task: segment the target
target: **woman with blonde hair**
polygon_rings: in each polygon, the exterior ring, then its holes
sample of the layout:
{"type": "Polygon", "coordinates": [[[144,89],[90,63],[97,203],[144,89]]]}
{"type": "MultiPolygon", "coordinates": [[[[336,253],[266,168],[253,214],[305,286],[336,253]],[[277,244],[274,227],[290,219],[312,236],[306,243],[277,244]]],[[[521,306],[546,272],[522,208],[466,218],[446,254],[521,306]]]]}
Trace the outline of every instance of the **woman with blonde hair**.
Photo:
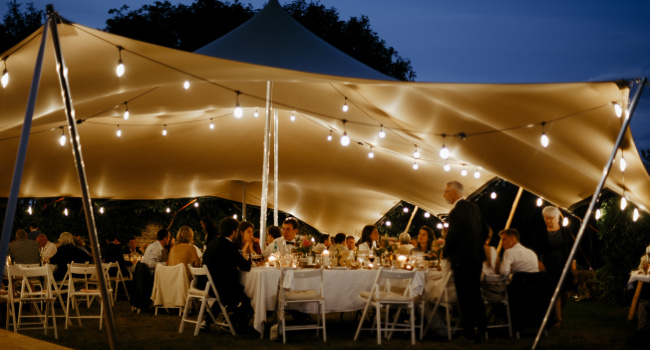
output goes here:
{"type": "Polygon", "coordinates": [[[57,268],[53,275],[55,280],[59,281],[63,279],[67,272],[67,265],[73,262],[78,263],[84,263],[90,261],[90,256],[80,249],[76,247],[74,236],[68,232],[64,232],[60,236],[58,241],[60,245],[57,249],[57,253],[50,258],[50,264],[57,265],[57,268]]]}
{"type": "Polygon", "coordinates": [[[178,264],[182,264],[185,266],[189,277],[189,269],[186,264],[190,264],[195,267],[201,266],[201,261],[193,244],[194,231],[189,226],[182,226],[179,230],[176,236],[176,243],[170,250],[167,263],[170,267],[178,264]]]}

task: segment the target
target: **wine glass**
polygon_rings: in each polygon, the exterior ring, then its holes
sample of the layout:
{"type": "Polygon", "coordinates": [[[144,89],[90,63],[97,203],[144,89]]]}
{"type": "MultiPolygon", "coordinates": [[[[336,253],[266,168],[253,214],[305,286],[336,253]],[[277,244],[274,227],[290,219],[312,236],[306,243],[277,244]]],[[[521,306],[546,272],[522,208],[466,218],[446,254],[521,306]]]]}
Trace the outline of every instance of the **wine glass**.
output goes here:
{"type": "Polygon", "coordinates": [[[368,254],[368,259],[370,263],[371,269],[374,265],[374,263],[375,257],[372,251],[371,251],[369,255],[368,254]]]}

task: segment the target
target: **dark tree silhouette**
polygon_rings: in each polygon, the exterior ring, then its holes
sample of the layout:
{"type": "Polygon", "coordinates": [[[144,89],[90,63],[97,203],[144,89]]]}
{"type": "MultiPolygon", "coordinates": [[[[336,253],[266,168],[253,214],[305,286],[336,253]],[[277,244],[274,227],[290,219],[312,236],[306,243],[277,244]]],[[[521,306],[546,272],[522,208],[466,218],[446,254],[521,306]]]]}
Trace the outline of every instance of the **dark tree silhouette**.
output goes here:
{"type": "Polygon", "coordinates": [[[20,8],[23,5],[15,0],[12,0],[6,3],[8,10],[3,16],[0,25],[0,52],[5,52],[38,29],[43,24],[44,12],[41,10],[36,10],[33,3],[26,3],[26,12],[22,12],[20,8]]]}

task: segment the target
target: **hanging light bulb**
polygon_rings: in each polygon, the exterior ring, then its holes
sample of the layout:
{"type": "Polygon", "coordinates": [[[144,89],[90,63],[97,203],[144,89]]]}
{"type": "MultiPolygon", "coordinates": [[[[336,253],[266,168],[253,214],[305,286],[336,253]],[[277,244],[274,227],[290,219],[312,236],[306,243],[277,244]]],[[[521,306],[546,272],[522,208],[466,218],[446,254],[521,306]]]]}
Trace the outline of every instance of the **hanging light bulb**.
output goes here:
{"type": "Polygon", "coordinates": [[[254,117],[257,118],[259,117],[259,113],[257,109],[256,109],[254,113],[254,117]]]}
{"type": "Polygon", "coordinates": [[[119,77],[123,76],[123,75],[125,72],[125,67],[123,63],[121,55],[121,50],[122,52],[123,48],[124,47],[118,46],[119,56],[118,65],[117,63],[116,71],[116,75],[119,77]]]}
{"type": "Polygon", "coordinates": [[[117,126],[116,136],[119,137],[121,137],[122,133],[121,129],[120,128],[119,123],[117,126]]]}
{"type": "Polygon", "coordinates": [[[190,88],[190,82],[186,80],[183,85],[184,89],[187,90],[190,88]]]}
{"type": "Polygon", "coordinates": [[[429,218],[430,217],[430,213],[429,212],[425,212],[424,215],[425,218],[429,218]]]}
{"type": "Polygon", "coordinates": [[[340,141],[342,146],[348,146],[350,143],[350,138],[348,137],[346,132],[344,132],[343,136],[342,136],[340,141]]]}
{"type": "Polygon", "coordinates": [[[468,173],[464,166],[463,165],[463,169],[461,171],[461,176],[467,176],[467,172],[468,173]]]}
{"type": "Polygon", "coordinates": [[[417,163],[417,159],[416,161],[415,159],[412,167],[414,170],[418,170],[419,166],[417,163]]]}
{"type": "Polygon", "coordinates": [[[442,223],[439,223],[435,226],[439,229],[443,229],[443,227],[444,227],[442,223]]]}
{"type": "Polygon", "coordinates": [[[3,88],[4,88],[8,85],[9,79],[9,74],[6,67],[6,57],[3,61],[4,65],[4,68],[2,76],[0,80],[3,88]]]}
{"type": "Polygon", "coordinates": [[[374,159],[374,152],[372,150],[372,146],[370,146],[370,150],[368,154],[368,158],[372,159],[373,157],[374,159]]]}
{"type": "Polygon", "coordinates": [[[539,208],[540,207],[543,205],[543,199],[540,197],[539,196],[536,202],[536,204],[539,208]]]}
{"type": "Polygon", "coordinates": [[[164,128],[162,132],[162,135],[165,136],[167,135],[166,123],[165,125],[164,123],[164,128]]]}
{"type": "Polygon", "coordinates": [[[595,219],[598,220],[599,220],[601,216],[601,211],[599,207],[596,211],[595,215],[595,219]]]}
{"type": "Polygon", "coordinates": [[[198,208],[199,207],[199,203],[197,200],[194,204],[194,207],[198,208]]]}
{"type": "Polygon", "coordinates": [[[128,102],[124,102],[125,106],[125,111],[123,115],[124,120],[128,120],[130,116],[130,114],[128,106],[128,102]]]}
{"type": "Polygon", "coordinates": [[[624,172],[626,168],[626,162],[623,156],[624,155],[621,155],[620,164],[619,163],[621,172],[624,172]]]}
{"type": "Polygon", "coordinates": [[[444,228],[448,228],[449,227],[449,223],[445,222],[444,221],[443,226],[444,228]]]}
{"type": "Polygon", "coordinates": [[[616,116],[619,118],[622,116],[622,107],[617,103],[615,102],[613,103],[616,116]]]}
{"type": "Polygon", "coordinates": [[[169,207],[166,208],[166,213],[170,213],[171,211],[169,207]]]}
{"type": "Polygon", "coordinates": [[[209,127],[212,131],[213,130],[215,126],[214,125],[213,120],[211,117],[209,127]]]}
{"type": "Polygon", "coordinates": [[[63,212],[65,216],[68,216],[69,213],[67,208],[65,208],[63,212]]]}
{"type": "Polygon", "coordinates": [[[65,133],[64,131],[64,127],[62,127],[61,126],[62,134],[59,139],[59,142],[62,147],[65,145],[66,141],[65,133]]]}
{"type": "Polygon", "coordinates": [[[327,141],[331,141],[332,139],[332,130],[330,130],[330,133],[327,137],[327,141]]]}
{"type": "Polygon", "coordinates": [[[345,98],[345,102],[343,106],[342,107],[343,112],[347,112],[349,110],[349,106],[347,104],[347,100],[348,100],[346,96],[345,98]]]}
{"type": "Polygon", "coordinates": [[[441,158],[446,160],[447,159],[450,157],[450,152],[448,148],[443,144],[443,145],[440,151],[440,156],[441,158]]]}
{"type": "Polygon", "coordinates": [[[544,127],[546,123],[544,122],[542,122],[543,132],[541,138],[541,143],[544,148],[547,148],[549,144],[549,139],[547,135],[545,134],[544,127]]]}
{"type": "Polygon", "coordinates": [[[386,134],[383,129],[383,124],[381,124],[380,127],[380,131],[378,135],[381,138],[385,138],[386,136],[386,134]]]}
{"type": "Polygon", "coordinates": [[[386,221],[385,224],[388,228],[389,227],[392,225],[391,221],[386,221]]]}
{"type": "Polygon", "coordinates": [[[497,196],[496,192],[492,192],[490,195],[491,200],[492,199],[496,199],[497,197],[497,196]]]}
{"type": "Polygon", "coordinates": [[[293,111],[290,117],[290,119],[293,123],[296,119],[295,114],[295,110],[294,113],[293,111]]]}
{"type": "Polygon", "coordinates": [[[620,208],[621,210],[625,210],[625,209],[627,205],[627,201],[625,197],[622,197],[621,200],[620,204],[620,208]]]}
{"type": "Polygon", "coordinates": [[[236,106],[234,110],[234,114],[235,118],[239,119],[240,118],[243,116],[243,110],[239,103],[238,98],[241,92],[240,91],[236,91],[236,106]]]}
{"type": "Polygon", "coordinates": [[[238,219],[238,215],[236,214],[234,214],[233,217],[234,219],[238,219]]]}
{"type": "Polygon", "coordinates": [[[99,209],[99,213],[102,214],[104,214],[104,207],[100,207],[99,209]]]}
{"type": "Polygon", "coordinates": [[[29,206],[27,212],[30,214],[28,215],[32,215],[33,211],[31,206],[29,206]]]}
{"type": "Polygon", "coordinates": [[[639,212],[637,208],[635,208],[633,212],[633,220],[635,223],[638,219],[640,214],[639,213],[639,212]]]}
{"type": "Polygon", "coordinates": [[[562,222],[562,226],[565,227],[567,227],[569,223],[569,221],[568,217],[564,217],[562,222]]]}
{"type": "Polygon", "coordinates": [[[403,210],[404,213],[408,213],[409,212],[409,208],[408,207],[404,207],[403,210]]]}
{"type": "Polygon", "coordinates": [[[450,171],[450,165],[447,163],[445,163],[443,168],[445,172],[446,170],[446,172],[450,171]]]}
{"type": "Polygon", "coordinates": [[[479,170],[477,169],[474,173],[474,177],[477,179],[479,179],[481,175],[479,170]]]}
{"type": "Polygon", "coordinates": [[[415,145],[415,150],[413,154],[413,156],[415,159],[419,159],[420,157],[420,153],[419,153],[417,145],[415,145]]]}

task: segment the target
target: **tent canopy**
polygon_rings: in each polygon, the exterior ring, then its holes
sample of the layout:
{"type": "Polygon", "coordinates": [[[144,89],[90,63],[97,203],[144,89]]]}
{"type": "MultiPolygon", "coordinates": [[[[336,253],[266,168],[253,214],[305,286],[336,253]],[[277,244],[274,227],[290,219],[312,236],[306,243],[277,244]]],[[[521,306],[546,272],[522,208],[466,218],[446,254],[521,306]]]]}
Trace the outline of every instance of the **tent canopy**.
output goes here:
{"type": "MultiPolygon", "coordinates": [[[[345,77],[263,66],[179,51],[121,37],[75,24],[58,24],[77,119],[84,121],[78,127],[92,197],[138,200],[212,195],[239,201],[245,184],[248,204],[260,205],[266,83],[272,81],[272,104],[279,114],[279,181],[278,185],[280,210],[289,212],[326,233],[353,232],[379,219],[401,199],[434,213],[446,213],[450,208],[441,196],[445,182],[457,179],[464,183],[468,194],[497,175],[565,208],[593,193],[617,137],[622,120],[615,116],[612,101],[627,107],[629,85],[623,82],[543,84],[466,84],[418,83],[345,77]],[[114,74],[120,52],[127,70],[120,79],[114,74]],[[231,115],[238,95],[245,115],[239,120],[231,115]],[[452,151],[448,162],[438,156],[443,143],[452,151]],[[550,138],[548,149],[541,146],[539,140],[543,130],[550,138]],[[343,148],[338,140],[345,132],[353,141],[343,148]],[[421,155],[417,170],[412,169],[416,147],[421,155]],[[346,113],[341,110],[346,97],[350,110],[346,113]],[[123,120],[127,102],[131,118],[123,120]],[[379,138],[381,125],[388,136],[379,138]],[[468,170],[469,176],[460,176],[461,169],[468,170]],[[368,158],[371,145],[375,158],[368,158]],[[477,169],[481,175],[478,179],[472,176],[477,169]],[[446,161],[452,170],[442,170],[446,161]]],[[[24,197],[81,196],[69,142],[62,148],[58,143],[65,120],[52,44],[48,42],[20,194],[24,197]]],[[[2,55],[10,75],[9,85],[0,91],[0,194],[7,197],[33,71],[42,29],[2,55]]],[[[628,130],[622,149],[628,165],[624,175],[614,168],[605,185],[645,209],[650,205],[650,181],[628,130]]]]}

